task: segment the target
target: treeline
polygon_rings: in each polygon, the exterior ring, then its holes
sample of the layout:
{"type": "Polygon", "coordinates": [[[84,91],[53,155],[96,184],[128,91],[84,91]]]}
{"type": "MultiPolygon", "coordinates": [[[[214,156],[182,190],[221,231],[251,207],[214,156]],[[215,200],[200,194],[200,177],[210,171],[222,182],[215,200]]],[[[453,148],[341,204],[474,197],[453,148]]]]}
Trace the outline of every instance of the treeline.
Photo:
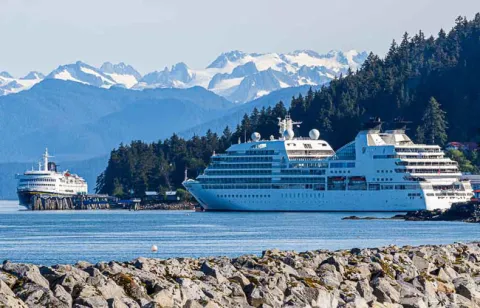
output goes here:
{"type": "Polygon", "coordinates": [[[175,135],[166,140],[151,144],[136,141],[113,150],[106,170],[98,177],[97,192],[121,195],[132,191],[136,194],[141,194],[146,190],[159,191],[181,186],[186,168],[190,177],[194,177],[206,166],[213,151],[222,152],[232,143],[258,132],[265,138],[278,135],[277,117],[283,117],[289,112],[294,120],[304,121],[301,127],[295,129],[296,135],[307,136],[310,129],[315,128],[321,130],[322,138],[328,141],[335,149],[352,140],[365,120],[372,116],[378,116],[387,121],[399,117],[412,122],[409,135],[419,141],[442,144],[448,141],[474,141],[478,131],[478,116],[480,112],[480,14],[476,14],[472,21],[458,16],[455,26],[447,33],[441,29],[436,37],[426,37],[421,31],[412,37],[406,32],[400,43],[393,41],[387,54],[383,59],[371,53],[358,72],[349,71],[347,75],[337,78],[317,91],[310,90],[305,96],[293,97],[288,112],[281,102],[273,108],[256,109],[249,115],[245,115],[233,132],[227,127],[222,136],[209,132],[203,137],[195,136],[187,141],[175,135]]]}

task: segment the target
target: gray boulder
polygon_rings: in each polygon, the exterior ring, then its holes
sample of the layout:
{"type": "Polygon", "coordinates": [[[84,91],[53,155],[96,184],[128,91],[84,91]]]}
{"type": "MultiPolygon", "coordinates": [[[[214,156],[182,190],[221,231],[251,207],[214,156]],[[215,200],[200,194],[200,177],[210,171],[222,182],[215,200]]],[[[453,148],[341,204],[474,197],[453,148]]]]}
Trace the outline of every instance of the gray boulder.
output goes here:
{"type": "Polygon", "coordinates": [[[373,295],[376,296],[377,300],[381,303],[398,303],[400,300],[400,292],[395,289],[390,282],[390,281],[385,278],[376,278],[372,283],[373,291],[373,295]]]}
{"type": "Polygon", "coordinates": [[[12,263],[8,261],[3,263],[3,270],[17,277],[25,280],[30,281],[40,286],[49,289],[49,284],[48,280],[43,277],[40,272],[38,267],[34,265],[28,264],[22,264],[12,263]]]}

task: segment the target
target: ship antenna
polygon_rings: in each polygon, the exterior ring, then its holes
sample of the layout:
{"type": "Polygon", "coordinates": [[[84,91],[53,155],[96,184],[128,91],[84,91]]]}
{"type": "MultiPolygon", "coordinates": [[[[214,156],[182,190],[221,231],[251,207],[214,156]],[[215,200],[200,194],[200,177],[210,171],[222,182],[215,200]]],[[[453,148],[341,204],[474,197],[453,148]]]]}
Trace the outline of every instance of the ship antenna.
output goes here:
{"type": "Polygon", "coordinates": [[[46,148],[45,151],[43,158],[44,162],[44,167],[43,165],[44,171],[48,171],[48,158],[50,157],[48,153],[48,148],[46,148]]]}

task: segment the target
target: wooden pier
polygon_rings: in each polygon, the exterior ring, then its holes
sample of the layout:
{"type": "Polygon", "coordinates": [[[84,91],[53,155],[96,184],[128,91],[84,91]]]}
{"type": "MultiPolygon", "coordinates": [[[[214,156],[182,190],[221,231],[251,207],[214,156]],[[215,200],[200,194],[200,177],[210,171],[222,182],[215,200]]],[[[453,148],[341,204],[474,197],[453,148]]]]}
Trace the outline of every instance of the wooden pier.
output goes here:
{"type": "Polygon", "coordinates": [[[46,195],[36,195],[31,198],[29,209],[34,211],[57,210],[88,210],[111,209],[115,209],[119,208],[118,199],[107,195],[80,195],[68,196],[46,195]]]}

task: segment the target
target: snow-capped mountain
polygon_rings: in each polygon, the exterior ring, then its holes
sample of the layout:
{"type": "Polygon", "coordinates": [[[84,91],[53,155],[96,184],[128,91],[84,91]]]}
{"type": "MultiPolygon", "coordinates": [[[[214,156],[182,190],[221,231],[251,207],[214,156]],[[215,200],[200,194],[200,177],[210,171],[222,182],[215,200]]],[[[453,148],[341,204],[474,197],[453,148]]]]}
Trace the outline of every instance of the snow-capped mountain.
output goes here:
{"type": "Polygon", "coordinates": [[[67,80],[104,88],[118,86],[139,90],[155,88],[188,88],[196,86],[201,86],[233,102],[241,103],[253,100],[278,89],[308,85],[321,85],[327,83],[338,75],[346,73],[350,69],[355,72],[360,67],[367,57],[367,53],[353,50],[345,52],[335,50],[323,55],[311,50],[298,50],[290,53],[247,53],[240,51],[232,51],[223,53],[204,69],[192,69],[182,62],[174,65],[170,68],[166,67],[162,70],[149,73],[143,76],[131,66],[124,63],[113,64],[107,61],[99,68],[94,67],[80,61],[70,64],[60,66],[45,77],[37,72],[32,72],[23,78],[17,79],[6,72],[0,73],[0,95],[15,93],[29,88],[45,78],[67,80]]]}
{"type": "Polygon", "coordinates": [[[45,76],[38,72],[33,71],[29,73],[24,77],[20,78],[16,78],[7,72],[0,72],[0,95],[5,95],[13,93],[17,93],[23,90],[29,89],[30,88],[37,83],[43,80],[45,76]]]}
{"type": "Polygon", "coordinates": [[[117,64],[113,64],[109,62],[106,62],[100,67],[100,71],[104,74],[112,78],[118,85],[122,85],[127,88],[131,88],[139,82],[142,77],[140,73],[131,66],[126,64],[122,62],[117,64]]]}
{"type": "Polygon", "coordinates": [[[245,53],[241,51],[233,51],[221,54],[207,68],[198,70],[189,68],[186,64],[180,63],[164,70],[147,74],[132,88],[137,89],[164,87],[185,88],[195,86],[202,86],[232,101],[241,103],[249,101],[279,89],[304,85],[323,85],[339,75],[347,73],[348,69],[355,71],[360,67],[367,57],[367,53],[353,50],[347,52],[335,51],[322,55],[310,50],[300,50],[288,54],[269,53],[262,54],[256,53],[245,53]]]}
{"type": "Polygon", "coordinates": [[[72,81],[90,85],[98,87],[108,88],[118,83],[112,78],[112,77],[104,73],[99,69],[79,61],[73,64],[64,65],[60,66],[49,74],[46,78],[51,79],[58,79],[72,81]]]}

